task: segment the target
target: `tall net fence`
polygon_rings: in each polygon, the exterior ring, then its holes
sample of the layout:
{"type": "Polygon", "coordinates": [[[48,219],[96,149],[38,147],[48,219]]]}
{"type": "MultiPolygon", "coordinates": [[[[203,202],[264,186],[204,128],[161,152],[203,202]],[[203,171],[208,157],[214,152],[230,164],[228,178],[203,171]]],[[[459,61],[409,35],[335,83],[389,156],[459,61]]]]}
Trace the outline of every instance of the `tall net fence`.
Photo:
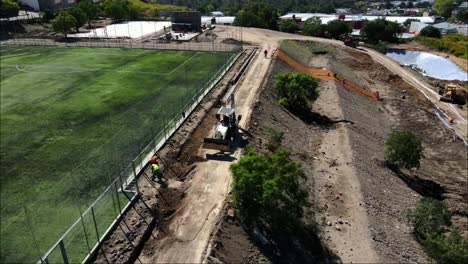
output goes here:
{"type": "MultiPolygon", "coordinates": [[[[44,160],[41,171],[34,170],[17,176],[29,180],[40,179],[40,174],[46,174],[54,181],[51,188],[44,188],[36,182],[34,190],[28,190],[36,195],[35,201],[10,201],[2,204],[1,237],[1,255],[0,259],[2,263],[28,263],[40,261],[46,263],[74,263],[83,261],[97,246],[104,237],[110,226],[138,195],[138,191],[131,186],[131,181],[144,166],[147,160],[175,130],[235,61],[238,55],[237,50],[218,50],[204,54],[205,61],[198,60],[196,55],[187,63],[173,71],[162,79],[164,90],[158,90],[128,108],[120,109],[118,105],[108,111],[105,117],[99,116],[100,123],[97,128],[99,138],[107,138],[104,144],[96,145],[99,141],[92,136],[86,141],[87,147],[94,146],[92,151],[84,160],[81,146],[75,146],[66,153],[61,153],[61,165],[44,160]],[[217,68],[216,72],[209,71],[205,66],[207,57],[211,67],[217,68]],[[213,53],[213,59],[208,57],[213,53]]],[[[50,124],[47,119],[42,121],[45,129],[56,127],[73,130],[75,121],[72,117],[68,120],[61,120],[59,124],[50,124]]],[[[21,182],[10,191],[22,192],[21,182]]]]}

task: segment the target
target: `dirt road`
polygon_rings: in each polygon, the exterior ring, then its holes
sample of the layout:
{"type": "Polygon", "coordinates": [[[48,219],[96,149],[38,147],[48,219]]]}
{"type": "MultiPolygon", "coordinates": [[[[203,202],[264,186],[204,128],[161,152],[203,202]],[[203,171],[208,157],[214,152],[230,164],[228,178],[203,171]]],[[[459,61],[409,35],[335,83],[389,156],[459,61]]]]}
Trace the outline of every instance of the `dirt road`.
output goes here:
{"type": "MultiPolygon", "coordinates": [[[[144,263],[200,263],[203,259],[203,254],[209,242],[209,238],[230,187],[231,177],[229,170],[230,165],[240,154],[236,153],[233,158],[228,158],[224,160],[208,160],[204,162],[199,162],[196,167],[187,178],[191,179],[187,183],[183,204],[176,213],[169,226],[168,234],[158,243],[156,248],[152,249],[153,254],[144,254],[149,251],[145,249],[139,259],[144,263]]],[[[236,114],[244,116],[240,123],[241,128],[247,123],[257,92],[272,61],[262,55],[255,58],[244,79],[235,92],[236,114]]],[[[198,155],[204,157],[208,154],[214,154],[215,151],[200,149],[198,155]]],[[[178,188],[170,182],[168,188],[178,188]]],[[[147,244],[153,244],[152,237],[147,244]]],[[[264,48],[273,49],[270,45],[264,48]]],[[[172,183],[179,184],[177,181],[172,183]]]]}

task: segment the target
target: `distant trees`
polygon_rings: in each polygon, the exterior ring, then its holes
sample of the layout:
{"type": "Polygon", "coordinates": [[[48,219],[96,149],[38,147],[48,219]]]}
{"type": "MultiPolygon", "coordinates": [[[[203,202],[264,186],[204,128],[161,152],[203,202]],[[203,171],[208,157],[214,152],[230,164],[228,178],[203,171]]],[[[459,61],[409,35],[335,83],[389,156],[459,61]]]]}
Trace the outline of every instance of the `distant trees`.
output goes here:
{"type": "Polygon", "coordinates": [[[317,89],[318,85],[317,81],[312,77],[306,74],[302,73],[280,73],[275,76],[275,81],[274,88],[279,98],[279,103],[288,109],[292,112],[296,114],[301,115],[310,110],[309,101],[314,101],[318,98],[319,94],[317,89]]]}
{"type": "Polygon", "coordinates": [[[53,31],[57,32],[61,32],[65,37],[66,38],[68,33],[72,30],[71,29],[75,27],[77,22],[75,18],[67,12],[62,10],[59,13],[51,22],[53,30],[53,31]]]}
{"type": "Polygon", "coordinates": [[[279,11],[274,7],[268,4],[251,2],[246,7],[239,11],[235,19],[234,24],[238,26],[251,27],[265,28],[270,29],[277,29],[277,20],[279,16],[279,11]]]}
{"type": "Polygon", "coordinates": [[[82,9],[77,6],[74,7],[66,11],[75,18],[75,28],[77,32],[79,32],[79,28],[85,24],[88,20],[88,18],[86,14],[82,9]]]}
{"type": "Polygon", "coordinates": [[[99,18],[100,9],[98,5],[94,3],[90,0],[81,0],[76,6],[76,7],[86,14],[87,22],[89,27],[91,27],[91,21],[99,18]]]}
{"type": "Polygon", "coordinates": [[[380,18],[372,21],[365,21],[363,29],[361,31],[363,35],[364,35],[368,42],[373,43],[378,43],[379,41],[392,42],[398,42],[398,36],[403,32],[403,28],[397,23],[386,20],[384,18],[380,18]]]}
{"type": "Polygon", "coordinates": [[[327,30],[329,38],[330,37],[334,39],[338,39],[341,37],[340,36],[351,33],[352,31],[351,27],[342,20],[333,20],[329,22],[328,23],[326,28],[327,30]]]}
{"type": "Polygon", "coordinates": [[[129,11],[128,6],[128,2],[125,0],[106,0],[103,5],[103,9],[106,16],[113,19],[118,20],[116,21],[122,20],[128,17],[129,11]]]}
{"type": "Polygon", "coordinates": [[[291,160],[287,151],[281,148],[272,153],[263,154],[256,152],[252,147],[247,147],[245,154],[237,163],[232,164],[230,168],[233,174],[233,182],[232,189],[234,202],[246,224],[249,226],[254,226],[256,222],[262,221],[268,223],[272,228],[286,229],[294,226],[303,217],[303,208],[307,203],[307,192],[302,181],[306,178],[300,164],[291,160]]]}
{"type": "Polygon", "coordinates": [[[398,167],[399,168],[404,168],[409,169],[420,166],[420,160],[423,154],[423,150],[421,140],[416,137],[412,132],[402,131],[404,132],[395,132],[391,133],[387,140],[385,144],[385,155],[386,161],[390,164],[398,167]]]}
{"type": "Polygon", "coordinates": [[[19,7],[18,3],[12,0],[1,0],[0,3],[0,18],[6,18],[15,17],[17,16],[19,11],[19,7]]]}
{"type": "Polygon", "coordinates": [[[426,37],[439,38],[439,40],[442,36],[441,32],[436,28],[432,26],[428,26],[424,28],[420,31],[419,37],[420,36],[426,37]]]}
{"type": "Polygon", "coordinates": [[[299,27],[296,21],[292,20],[283,20],[280,24],[279,28],[281,32],[294,33],[299,29],[299,27]]]}
{"type": "Polygon", "coordinates": [[[454,7],[455,3],[455,1],[453,0],[435,0],[434,3],[434,8],[438,14],[442,16],[447,18],[451,16],[451,13],[454,7]]]}
{"type": "Polygon", "coordinates": [[[320,18],[316,17],[313,17],[308,19],[304,22],[303,29],[303,34],[305,35],[319,37],[324,37],[327,30],[326,25],[322,25],[320,18]]]}

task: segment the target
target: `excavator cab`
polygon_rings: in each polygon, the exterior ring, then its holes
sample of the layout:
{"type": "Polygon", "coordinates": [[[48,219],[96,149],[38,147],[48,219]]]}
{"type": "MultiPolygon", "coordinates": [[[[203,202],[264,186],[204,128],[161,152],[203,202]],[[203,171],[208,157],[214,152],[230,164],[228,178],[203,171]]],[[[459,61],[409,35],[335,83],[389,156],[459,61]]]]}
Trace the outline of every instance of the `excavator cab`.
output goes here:
{"type": "Polygon", "coordinates": [[[466,91],[464,95],[460,89],[460,93],[457,93],[459,89],[457,85],[453,83],[449,83],[444,87],[439,87],[440,101],[457,104],[463,105],[466,104],[466,91]]]}

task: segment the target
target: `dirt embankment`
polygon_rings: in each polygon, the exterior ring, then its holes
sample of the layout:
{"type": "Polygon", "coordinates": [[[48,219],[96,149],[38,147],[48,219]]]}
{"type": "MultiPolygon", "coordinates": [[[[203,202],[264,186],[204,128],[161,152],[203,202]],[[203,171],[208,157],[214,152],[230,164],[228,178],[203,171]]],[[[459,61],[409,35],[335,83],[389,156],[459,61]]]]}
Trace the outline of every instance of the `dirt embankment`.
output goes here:
{"type": "Polygon", "coordinates": [[[355,155],[354,163],[359,173],[371,226],[371,230],[378,249],[388,260],[402,262],[426,262],[427,258],[423,254],[420,247],[411,236],[411,228],[407,225],[404,215],[406,210],[415,206],[416,202],[422,195],[444,200],[452,212],[454,225],[461,231],[467,230],[467,211],[466,198],[468,193],[467,182],[468,177],[467,150],[460,140],[454,139],[453,134],[442,125],[435,115],[433,107],[419,92],[366,55],[349,49],[338,50],[335,56],[341,59],[341,67],[345,67],[356,76],[372,91],[378,90],[385,99],[376,105],[370,105],[352,94],[341,94],[340,101],[346,118],[359,125],[351,129],[350,137],[355,155]],[[423,142],[425,156],[422,161],[421,168],[398,176],[384,165],[383,152],[383,145],[388,134],[393,130],[405,130],[414,132],[423,142]]]}
{"type": "MultiPolygon", "coordinates": [[[[308,217],[316,218],[323,248],[330,248],[343,262],[388,262],[423,263],[430,262],[423,249],[415,239],[405,216],[407,210],[413,208],[421,197],[426,196],[444,200],[452,212],[454,225],[461,230],[467,230],[466,218],[467,212],[466,200],[468,191],[467,181],[468,177],[467,151],[462,142],[443,126],[434,114],[433,107],[421,93],[365,54],[349,48],[333,48],[331,52],[311,58],[309,66],[320,68],[327,67],[348,80],[354,80],[373,93],[378,90],[384,99],[376,103],[333,83],[320,81],[321,96],[314,105],[313,111],[334,120],[342,119],[350,122],[329,125],[305,123],[278,106],[272,87],[272,75],[277,72],[292,71],[285,63],[276,61],[268,82],[262,91],[252,115],[249,131],[252,135],[250,143],[258,149],[265,151],[270,127],[285,132],[284,145],[291,153],[293,158],[301,163],[307,176],[313,207],[308,209],[308,217]],[[389,133],[394,130],[409,130],[415,133],[422,139],[425,153],[421,168],[398,175],[386,166],[384,160],[384,143],[389,133]]],[[[268,250],[258,237],[246,233],[236,218],[229,215],[229,205],[225,210],[226,216],[213,236],[214,246],[209,258],[214,262],[221,261],[227,263],[238,261],[250,263],[283,260],[268,250]]],[[[278,251],[282,257],[300,257],[302,253],[290,254],[278,251]]]]}

